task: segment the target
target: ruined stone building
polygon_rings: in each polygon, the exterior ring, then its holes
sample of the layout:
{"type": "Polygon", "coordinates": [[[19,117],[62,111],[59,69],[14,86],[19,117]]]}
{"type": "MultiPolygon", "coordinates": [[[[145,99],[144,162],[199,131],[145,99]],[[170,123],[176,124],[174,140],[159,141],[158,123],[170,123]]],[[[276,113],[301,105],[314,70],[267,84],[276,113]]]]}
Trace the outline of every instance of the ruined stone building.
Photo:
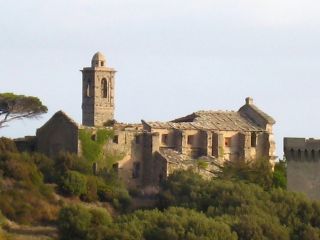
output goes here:
{"type": "Polygon", "coordinates": [[[205,174],[210,174],[210,170],[217,162],[222,163],[227,160],[234,161],[247,161],[262,157],[267,158],[272,162],[276,159],[274,138],[272,128],[275,123],[274,119],[255,106],[251,98],[246,98],[245,104],[237,111],[199,111],[183,117],[167,122],[151,122],[142,120],[140,124],[122,124],[114,121],[115,79],[116,70],[108,67],[105,57],[99,52],[93,56],[90,67],[83,68],[82,73],[82,124],[78,124],[61,111],[57,112],[48,122],[38,129],[34,140],[37,150],[49,156],[54,157],[61,151],[81,154],[81,142],[79,138],[79,131],[86,129],[91,130],[93,142],[98,129],[108,128],[114,130],[114,136],[104,147],[106,152],[120,152],[122,157],[115,166],[119,174],[129,186],[139,186],[156,185],[176,169],[184,169],[194,166],[200,161],[207,162],[207,169],[198,169],[205,174]]]}
{"type": "Polygon", "coordinates": [[[292,191],[300,192],[304,193],[308,196],[313,199],[320,199],[320,139],[316,139],[310,138],[311,139],[299,138],[284,138],[284,150],[285,158],[287,162],[287,179],[288,189],[292,191]]]}

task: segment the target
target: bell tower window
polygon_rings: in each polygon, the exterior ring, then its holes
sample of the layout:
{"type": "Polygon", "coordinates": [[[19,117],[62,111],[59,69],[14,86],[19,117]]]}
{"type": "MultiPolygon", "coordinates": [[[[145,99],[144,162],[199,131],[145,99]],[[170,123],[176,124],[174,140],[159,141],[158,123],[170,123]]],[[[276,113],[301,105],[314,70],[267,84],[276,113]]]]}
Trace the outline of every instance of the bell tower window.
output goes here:
{"type": "Polygon", "coordinates": [[[90,97],[90,85],[88,82],[86,90],[86,96],[89,97],[90,97]]]}
{"type": "Polygon", "coordinates": [[[106,79],[104,79],[106,78],[102,79],[101,86],[101,95],[103,98],[107,98],[108,96],[108,84],[106,79]]]}

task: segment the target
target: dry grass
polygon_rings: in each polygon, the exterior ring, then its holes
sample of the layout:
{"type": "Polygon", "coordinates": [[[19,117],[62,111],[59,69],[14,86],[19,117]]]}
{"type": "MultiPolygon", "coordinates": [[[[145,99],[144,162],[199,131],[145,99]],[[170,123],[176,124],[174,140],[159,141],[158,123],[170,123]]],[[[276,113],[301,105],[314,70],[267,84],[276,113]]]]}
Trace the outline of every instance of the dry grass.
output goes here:
{"type": "MultiPolygon", "coordinates": [[[[48,226],[29,226],[19,225],[13,222],[9,221],[7,221],[3,228],[4,228],[5,232],[4,236],[7,237],[3,239],[14,240],[53,240],[58,239],[58,231],[56,227],[48,226]]],[[[1,240],[1,236],[0,239],[1,240]]]]}

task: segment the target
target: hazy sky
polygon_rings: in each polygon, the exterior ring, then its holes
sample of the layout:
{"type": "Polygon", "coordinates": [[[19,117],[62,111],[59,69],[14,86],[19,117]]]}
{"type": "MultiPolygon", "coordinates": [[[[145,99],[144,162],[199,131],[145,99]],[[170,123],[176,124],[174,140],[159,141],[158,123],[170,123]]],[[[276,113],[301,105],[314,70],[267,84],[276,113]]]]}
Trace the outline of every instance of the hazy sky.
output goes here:
{"type": "Polygon", "coordinates": [[[149,120],[170,120],[200,110],[236,110],[244,104],[245,97],[252,96],[256,105],[273,117],[277,122],[275,128],[278,155],[282,156],[282,140],[284,136],[319,137],[320,133],[319,93],[320,89],[320,0],[172,0],[42,0],[32,0],[8,1],[0,0],[0,92],[11,92],[37,96],[49,107],[49,113],[39,120],[14,122],[8,127],[0,129],[0,135],[15,137],[35,134],[36,128],[40,127],[57,111],[62,109],[77,121],[81,121],[81,69],[85,66],[89,66],[93,54],[97,51],[105,52],[108,65],[116,69],[116,120],[124,122],[138,122],[142,119],[149,120]]]}

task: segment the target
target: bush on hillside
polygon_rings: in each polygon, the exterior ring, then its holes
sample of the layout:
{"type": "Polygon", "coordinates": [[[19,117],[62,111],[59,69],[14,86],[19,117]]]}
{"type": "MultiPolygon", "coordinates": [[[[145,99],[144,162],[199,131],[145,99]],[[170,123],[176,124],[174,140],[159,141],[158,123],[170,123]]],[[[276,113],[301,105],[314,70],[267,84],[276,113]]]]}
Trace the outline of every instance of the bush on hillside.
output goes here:
{"type": "Polygon", "coordinates": [[[69,240],[69,239],[90,240],[96,240],[103,239],[101,228],[109,226],[112,222],[112,218],[108,212],[108,211],[102,208],[86,208],[80,205],[70,205],[62,208],[59,214],[58,227],[62,240],[64,239],[69,240]]]}
{"type": "Polygon", "coordinates": [[[286,162],[282,160],[281,160],[275,164],[273,175],[273,186],[285,189],[287,188],[287,181],[286,166],[286,162]]]}
{"type": "Polygon", "coordinates": [[[83,174],[87,175],[91,175],[93,174],[92,167],[92,163],[91,163],[87,160],[86,159],[75,154],[67,153],[60,153],[59,156],[54,159],[55,164],[54,165],[54,170],[57,176],[62,176],[69,170],[77,171],[83,174]]]}
{"type": "Polygon", "coordinates": [[[36,166],[33,162],[29,154],[25,153],[19,154],[21,153],[15,153],[7,152],[0,155],[0,169],[1,169],[3,173],[3,177],[10,178],[14,179],[14,180],[27,182],[34,185],[39,186],[44,183],[43,182],[43,176],[36,166]]]}
{"type": "Polygon", "coordinates": [[[210,180],[204,180],[200,176],[193,172],[185,171],[187,172],[177,172],[170,176],[163,186],[163,189],[160,194],[160,207],[165,208],[172,206],[178,206],[195,209],[202,212],[215,219],[221,219],[230,225],[232,229],[236,231],[239,239],[308,239],[305,235],[311,235],[320,230],[320,202],[308,200],[305,196],[284,190],[280,188],[272,188],[267,191],[258,185],[239,180],[224,180],[218,179],[210,180]]]}
{"type": "Polygon", "coordinates": [[[113,221],[108,213],[104,210],[99,212],[98,222],[96,217],[97,213],[96,210],[92,210],[71,206],[61,210],[59,221],[59,229],[63,240],[64,239],[110,240],[114,239],[133,240],[139,239],[154,240],[165,240],[170,239],[185,240],[206,239],[233,240],[237,239],[236,233],[232,232],[229,226],[219,221],[206,217],[204,213],[199,213],[193,210],[178,208],[171,208],[163,212],[158,210],[138,211],[132,214],[120,216],[113,221]],[[82,218],[85,222],[77,219],[82,218]]]}
{"type": "Polygon", "coordinates": [[[82,174],[76,171],[72,171],[70,170],[65,173],[65,174],[61,179],[59,186],[61,191],[66,194],[73,196],[80,196],[81,194],[85,194],[87,191],[87,181],[86,177],[82,174]]]}
{"type": "Polygon", "coordinates": [[[58,226],[61,236],[62,240],[67,239],[65,240],[74,239],[83,240],[87,239],[88,233],[90,226],[92,216],[88,210],[83,207],[79,205],[70,205],[70,206],[62,208],[60,211],[59,215],[58,226]]]}
{"type": "Polygon", "coordinates": [[[9,139],[10,138],[0,137],[0,153],[9,152],[17,152],[17,149],[16,145],[13,140],[9,139]]]}

